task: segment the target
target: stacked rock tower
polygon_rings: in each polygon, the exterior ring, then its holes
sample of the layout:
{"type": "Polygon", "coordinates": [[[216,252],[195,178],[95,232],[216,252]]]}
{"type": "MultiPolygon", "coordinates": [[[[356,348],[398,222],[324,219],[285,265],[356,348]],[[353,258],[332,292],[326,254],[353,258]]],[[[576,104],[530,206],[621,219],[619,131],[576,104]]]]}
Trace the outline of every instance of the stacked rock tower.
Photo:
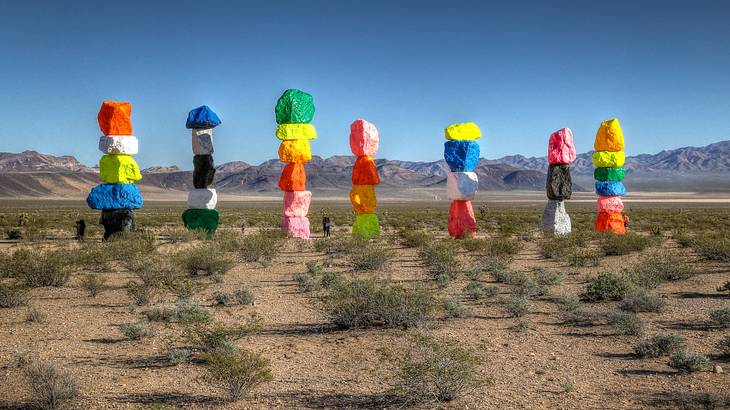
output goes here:
{"type": "Polygon", "coordinates": [[[380,234],[380,228],[378,218],[374,211],[377,205],[375,186],[380,183],[380,178],[373,158],[379,147],[379,132],[373,124],[363,119],[357,119],[350,125],[350,145],[352,152],[357,158],[354,165],[352,175],[352,189],[350,193],[350,198],[356,217],[352,229],[353,236],[358,236],[369,239],[380,234]]]}
{"type": "Polygon", "coordinates": [[[215,232],[219,224],[219,214],[216,209],[217,195],[215,188],[215,170],[213,156],[213,129],[222,123],[215,112],[207,106],[203,105],[190,111],[186,123],[186,128],[192,130],[193,169],[193,189],[188,193],[188,209],[182,213],[183,224],[190,230],[202,230],[211,235],[215,232]]]}
{"type": "Polygon", "coordinates": [[[100,177],[104,183],[93,188],[86,199],[89,208],[101,210],[100,224],[104,225],[104,239],[108,239],[113,233],[131,231],[135,228],[133,209],[140,209],[143,204],[143,197],[134,182],[142,178],[138,165],[132,156],[138,153],[138,140],[132,133],[131,113],[132,107],[129,102],[104,101],[98,114],[98,121],[102,134],[99,141],[99,150],[104,154],[99,161],[100,177]]]}
{"type": "Polygon", "coordinates": [[[546,186],[548,201],[542,217],[542,226],[545,231],[559,235],[564,235],[571,232],[571,220],[565,209],[564,200],[570,199],[572,192],[572,181],[570,171],[570,164],[575,161],[576,157],[572,131],[568,128],[563,128],[550,135],[548,147],[548,159],[549,165],[546,186]]]}
{"type": "Polygon", "coordinates": [[[602,122],[597,132],[594,145],[595,151],[593,155],[595,185],[595,189],[598,196],[597,207],[598,214],[595,224],[595,230],[600,232],[609,231],[618,234],[626,234],[626,229],[623,212],[624,206],[621,198],[627,193],[623,182],[625,171],[623,167],[625,161],[624,144],[624,139],[621,127],[617,118],[602,122]]]}
{"type": "Polygon", "coordinates": [[[474,141],[481,138],[481,131],[475,123],[451,124],[445,130],[446,141],[444,151],[444,157],[450,169],[447,178],[447,194],[451,202],[448,229],[450,236],[454,238],[472,238],[476,236],[477,226],[471,201],[474,197],[478,187],[478,176],[474,171],[478,163],[480,152],[479,144],[474,141]]]}
{"type": "Polygon", "coordinates": [[[316,139],[316,130],[311,123],[315,109],[312,95],[296,89],[288,89],[280,97],[275,108],[276,121],[278,125],[276,131],[276,136],[281,142],[278,151],[280,162],[285,163],[278,185],[284,191],[282,228],[288,236],[303,239],[310,239],[310,225],[307,215],[311,203],[312,193],[306,190],[306,176],[304,164],[312,159],[311,150],[309,140],[316,139]]]}

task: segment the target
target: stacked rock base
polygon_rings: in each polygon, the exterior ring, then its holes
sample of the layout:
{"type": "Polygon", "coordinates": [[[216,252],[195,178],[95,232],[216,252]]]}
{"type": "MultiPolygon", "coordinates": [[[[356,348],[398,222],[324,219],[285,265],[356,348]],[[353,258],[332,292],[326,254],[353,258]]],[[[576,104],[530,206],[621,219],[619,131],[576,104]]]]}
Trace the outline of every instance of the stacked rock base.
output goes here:
{"type": "Polygon", "coordinates": [[[624,219],[622,197],[627,193],[623,181],[626,172],[623,167],[625,160],[623,132],[617,118],[602,122],[597,133],[594,145],[595,151],[593,155],[595,187],[595,191],[598,196],[597,209],[598,214],[595,223],[595,230],[599,232],[611,232],[615,234],[626,234],[626,225],[624,219]]]}
{"type": "Polygon", "coordinates": [[[473,172],[478,164],[480,153],[479,145],[474,140],[481,138],[481,132],[475,123],[453,124],[445,129],[446,141],[444,150],[444,157],[450,169],[446,182],[447,196],[452,201],[449,214],[448,231],[450,236],[457,239],[466,238],[475,238],[477,231],[477,223],[471,202],[475,195],[479,185],[477,173],[473,172]]]}
{"type": "Polygon", "coordinates": [[[351,151],[357,158],[353,167],[352,178],[352,189],[350,193],[350,199],[356,216],[352,228],[352,235],[366,239],[372,238],[380,235],[380,225],[375,210],[377,206],[377,200],[375,188],[381,181],[373,158],[379,148],[379,133],[374,124],[362,119],[357,119],[350,125],[350,143],[351,151]]]}
{"type": "Polygon", "coordinates": [[[133,231],[135,227],[133,209],[141,208],[143,204],[141,193],[134,183],[142,178],[139,168],[132,155],[138,154],[138,139],[132,135],[131,112],[132,108],[130,103],[122,102],[104,101],[98,115],[98,122],[103,135],[99,139],[98,148],[104,154],[99,161],[100,178],[104,183],[93,188],[87,197],[87,203],[90,208],[102,211],[99,223],[104,226],[104,240],[117,233],[133,231]]]}
{"type": "Polygon", "coordinates": [[[571,220],[565,209],[564,201],[560,200],[549,200],[544,210],[542,217],[542,227],[545,231],[553,233],[556,235],[565,235],[571,233],[571,220]]]}
{"type": "Polygon", "coordinates": [[[311,149],[309,140],[316,139],[316,130],[310,123],[313,118],[314,112],[313,99],[311,95],[296,89],[288,89],[280,97],[275,108],[277,127],[275,137],[281,141],[278,151],[280,162],[286,164],[281,174],[278,185],[284,193],[282,212],[283,216],[281,228],[289,237],[304,239],[309,239],[311,235],[308,211],[311,203],[312,193],[306,190],[306,176],[304,164],[312,160],[311,149]]]}
{"type": "Polygon", "coordinates": [[[563,128],[551,134],[548,146],[548,158],[549,166],[546,184],[546,192],[548,199],[541,221],[543,230],[554,235],[565,235],[571,233],[571,219],[566,211],[564,201],[570,199],[572,195],[572,180],[570,170],[570,165],[576,158],[576,152],[574,147],[572,131],[568,128],[563,128]]]}
{"type": "Polygon", "coordinates": [[[187,203],[188,209],[183,213],[182,218],[184,225],[187,229],[204,231],[209,235],[214,234],[219,224],[219,214],[216,209],[217,201],[217,193],[215,189],[215,167],[213,157],[213,129],[222,122],[214,111],[207,106],[203,105],[190,111],[186,123],[186,128],[192,129],[193,173],[193,189],[189,191],[187,203]]]}

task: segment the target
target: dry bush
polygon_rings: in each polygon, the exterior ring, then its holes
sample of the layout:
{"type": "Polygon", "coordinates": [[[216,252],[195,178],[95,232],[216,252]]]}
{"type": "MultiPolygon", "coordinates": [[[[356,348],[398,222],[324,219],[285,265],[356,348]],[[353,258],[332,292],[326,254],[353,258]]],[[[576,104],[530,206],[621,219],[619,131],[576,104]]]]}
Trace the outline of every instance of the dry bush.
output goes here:
{"type": "Polygon", "coordinates": [[[260,385],[273,379],[270,367],[270,360],[260,355],[250,351],[237,349],[233,351],[221,350],[212,351],[205,355],[206,369],[207,373],[206,378],[211,384],[224,390],[228,398],[232,401],[243,399],[260,385]]]}
{"type": "Polygon", "coordinates": [[[650,292],[643,288],[638,288],[626,295],[621,304],[621,309],[627,311],[636,313],[641,312],[659,312],[663,310],[666,305],[666,301],[662,295],[650,292]]]}
{"type": "Polygon", "coordinates": [[[602,254],[599,250],[587,248],[579,248],[575,247],[565,251],[564,258],[569,265],[575,267],[591,267],[599,265],[602,254]]]}
{"type": "Polygon", "coordinates": [[[597,301],[622,300],[629,292],[633,290],[636,286],[630,277],[626,275],[620,275],[610,272],[604,272],[594,276],[589,277],[585,292],[581,296],[588,301],[597,301]]]}
{"type": "Polygon", "coordinates": [[[670,355],[676,352],[684,350],[686,345],[686,341],[685,338],[678,334],[668,334],[666,335],[656,335],[649,339],[638,343],[634,348],[637,355],[642,358],[653,358],[670,355]]]}
{"type": "Polygon", "coordinates": [[[671,354],[670,359],[669,366],[683,372],[689,373],[703,370],[709,365],[709,360],[705,355],[690,352],[683,350],[671,354]]]}
{"type": "Polygon", "coordinates": [[[219,234],[216,239],[219,248],[223,251],[236,253],[242,262],[257,262],[264,266],[269,266],[273,259],[279,254],[284,236],[283,232],[279,229],[270,229],[268,230],[261,230],[254,234],[249,235],[225,234],[219,234]]]}
{"type": "Polygon", "coordinates": [[[473,310],[467,306],[463,305],[460,296],[456,295],[443,300],[442,306],[448,317],[457,318],[470,317],[474,315],[473,310]]]}
{"type": "Polygon", "coordinates": [[[411,248],[418,248],[422,247],[426,245],[432,240],[432,236],[426,232],[422,230],[416,230],[404,229],[399,231],[399,235],[401,239],[404,246],[411,248]]]}
{"type": "Polygon", "coordinates": [[[497,296],[499,292],[499,288],[496,286],[487,286],[480,282],[474,281],[470,281],[464,289],[464,293],[471,299],[476,300],[480,300],[485,298],[489,298],[497,296]]]}
{"type": "Polygon", "coordinates": [[[730,336],[727,336],[721,340],[718,345],[719,348],[723,357],[730,357],[730,336]]]}
{"type": "Polygon", "coordinates": [[[578,310],[581,305],[580,296],[576,294],[562,294],[555,299],[555,301],[558,305],[559,310],[562,312],[574,312],[578,310]]]}
{"type": "Polygon", "coordinates": [[[30,393],[34,405],[38,408],[46,410],[53,410],[61,408],[70,403],[78,394],[76,382],[71,374],[48,363],[34,361],[26,365],[24,372],[29,383],[30,393]]]}
{"type": "Polygon", "coordinates": [[[656,239],[651,237],[640,235],[633,233],[628,233],[624,235],[617,235],[610,233],[601,235],[599,244],[604,254],[608,256],[625,255],[632,252],[642,251],[656,243],[656,239]]]}
{"type": "Polygon", "coordinates": [[[407,404],[420,404],[451,401],[469,394],[473,391],[482,387],[489,383],[479,373],[479,366],[483,363],[481,359],[455,342],[436,339],[430,336],[422,335],[417,335],[407,347],[406,351],[399,355],[389,355],[388,360],[397,362],[397,370],[395,374],[393,391],[407,404]]]}
{"type": "Polygon", "coordinates": [[[691,277],[696,272],[695,268],[679,255],[667,250],[658,249],[646,253],[641,256],[638,261],[625,270],[635,283],[644,287],[653,288],[664,282],[682,280],[691,277]]]}
{"type": "Polygon", "coordinates": [[[141,322],[129,323],[124,323],[119,325],[119,330],[124,336],[130,340],[139,340],[145,337],[152,336],[153,333],[146,323],[139,321],[141,322]]]}
{"type": "Polygon", "coordinates": [[[154,234],[150,232],[141,230],[133,232],[121,232],[110,237],[106,242],[106,244],[110,250],[113,249],[114,259],[120,261],[128,261],[142,258],[155,252],[156,242],[156,238],[154,234]]]}
{"type": "Polygon", "coordinates": [[[509,300],[504,303],[504,307],[510,315],[510,316],[518,318],[523,316],[529,313],[530,308],[529,299],[525,296],[512,296],[509,300]]]}
{"type": "Polygon", "coordinates": [[[234,267],[235,263],[234,259],[214,245],[200,246],[177,253],[174,259],[182,271],[190,275],[222,276],[234,267]]]}
{"type": "Polygon", "coordinates": [[[383,269],[395,256],[396,253],[382,245],[377,245],[369,244],[362,247],[359,251],[351,253],[349,256],[349,260],[354,271],[374,271],[383,269]]]}
{"type": "Polygon", "coordinates": [[[724,328],[730,328],[730,306],[715,310],[710,313],[710,317],[713,322],[718,326],[724,328]]]}
{"type": "Polygon", "coordinates": [[[45,321],[46,317],[46,315],[35,307],[30,307],[26,315],[26,321],[29,322],[34,323],[41,322],[45,321]]]}
{"type": "Polygon", "coordinates": [[[222,323],[215,322],[195,323],[183,323],[183,339],[195,347],[207,352],[218,351],[232,351],[236,350],[234,342],[247,336],[251,335],[260,331],[262,327],[261,321],[259,317],[252,315],[245,323],[236,325],[226,325],[222,323]]]}
{"type": "Polygon", "coordinates": [[[610,322],[615,328],[617,333],[621,335],[639,335],[643,334],[645,328],[645,324],[638,314],[630,312],[616,312],[609,315],[608,318],[610,322]]]}
{"type": "Polygon", "coordinates": [[[322,308],[331,321],[338,326],[345,328],[363,328],[380,326],[395,328],[405,328],[416,327],[432,320],[437,303],[433,293],[424,288],[418,287],[407,289],[401,286],[377,282],[373,280],[357,280],[335,284],[322,299],[322,308]]]}
{"type": "Polygon", "coordinates": [[[66,265],[63,252],[57,251],[39,251],[22,248],[17,250],[10,255],[3,258],[0,265],[0,276],[16,278],[29,287],[55,286],[56,287],[63,286],[69,278],[70,272],[66,269],[66,265]]]}
{"type": "Polygon", "coordinates": [[[710,234],[698,235],[692,240],[691,245],[694,250],[706,259],[715,261],[730,262],[730,239],[725,235],[714,232],[710,234]]]}
{"type": "Polygon", "coordinates": [[[456,247],[453,242],[438,241],[430,244],[421,248],[418,254],[423,260],[428,270],[432,277],[440,282],[448,283],[448,279],[454,279],[457,275],[459,265],[456,259],[456,247]]]}
{"type": "Polygon", "coordinates": [[[26,305],[30,297],[28,288],[18,283],[0,283],[0,308],[13,308],[26,305]]]}
{"type": "Polygon", "coordinates": [[[540,253],[544,258],[553,259],[561,259],[577,248],[585,248],[588,242],[588,238],[584,235],[581,235],[577,233],[573,233],[569,235],[556,236],[544,239],[539,242],[540,253]]]}
{"type": "Polygon", "coordinates": [[[105,290],[106,286],[107,279],[98,274],[86,274],[82,275],[79,281],[80,287],[86,291],[90,297],[94,298],[104,290],[105,290]]]}
{"type": "Polygon", "coordinates": [[[173,323],[178,322],[189,326],[209,323],[212,319],[209,312],[204,308],[198,305],[184,302],[172,307],[154,307],[146,310],[142,313],[149,321],[158,322],[164,322],[173,323]]]}
{"type": "Polygon", "coordinates": [[[334,237],[321,239],[314,242],[314,247],[317,252],[322,252],[328,255],[347,254],[351,254],[359,251],[363,247],[367,245],[368,241],[358,236],[353,237],[334,237]]]}

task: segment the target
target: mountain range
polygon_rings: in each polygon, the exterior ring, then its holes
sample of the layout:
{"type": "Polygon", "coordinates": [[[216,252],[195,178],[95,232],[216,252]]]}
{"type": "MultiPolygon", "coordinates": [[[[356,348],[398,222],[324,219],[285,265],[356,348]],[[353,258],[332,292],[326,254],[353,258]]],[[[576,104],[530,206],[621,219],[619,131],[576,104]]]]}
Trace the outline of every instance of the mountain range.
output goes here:
{"type": "MultiPolygon", "coordinates": [[[[629,190],[658,191],[730,191],[730,141],[724,141],[701,147],[687,147],[628,157],[626,161],[627,176],[625,182],[629,190]]],[[[72,156],[54,156],[31,151],[19,153],[0,153],[0,197],[84,197],[91,187],[99,183],[98,168],[82,164],[72,156]]],[[[512,155],[494,160],[480,159],[476,172],[479,176],[480,190],[503,191],[515,190],[530,191],[544,191],[548,157],[527,157],[520,155],[512,155]]],[[[219,192],[234,195],[273,192],[278,191],[277,184],[283,164],[273,158],[256,166],[238,160],[216,166],[216,186],[219,192]]],[[[448,169],[445,161],[424,162],[377,159],[376,163],[382,182],[378,189],[393,193],[422,188],[443,188],[448,169]]],[[[353,156],[334,156],[326,159],[316,156],[305,165],[309,190],[338,192],[350,190],[351,169],[354,163],[353,156]]],[[[176,166],[154,166],[142,170],[143,178],[139,183],[143,192],[185,192],[192,188],[192,171],[183,170],[176,166]]],[[[591,152],[579,154],[572,168],[574,191],[588,191],[593,184],[591,152]]]]}

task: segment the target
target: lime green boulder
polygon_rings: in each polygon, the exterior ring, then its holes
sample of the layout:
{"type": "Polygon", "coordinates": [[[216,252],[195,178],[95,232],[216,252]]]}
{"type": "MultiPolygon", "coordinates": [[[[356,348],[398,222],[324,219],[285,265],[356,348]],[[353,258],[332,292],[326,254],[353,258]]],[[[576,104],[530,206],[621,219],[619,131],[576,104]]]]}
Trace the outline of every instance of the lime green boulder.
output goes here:
{"type": "Polygon", "coordinates": [[[105,183],[112,184],[128,184],[143,179],[138,165],[131,155],[117,154],[108,154],[102,156],[99,163],[100,171],[100,177],[105,183]]]}
{"type": "Polygon", "coordinates": [[[353,236],[359,236],[365,239],[369,239],[379,235],[380,233],[380,228],[378,218],[376,214],[358,214],[352,227],[352,232],[353,236]]]}
{"type": "Polygon", "coordinates": [[[188,209],[183,212],[182,217],[185,227],[191,230],[203,230],[211,234],[215,232],[219,224],[219,212],[215,209],[188,209]]]}
{"type": "Polygon", "coordinates": [[[299,123],[308,123],[312,121],[315,109],[313,102],[313,97],[308,93],[295,89],[288,89],[282,94],[277,103],[275,109],[276,121],[278,124],[299,123]]]}
{"type": "Polygon", "coordinates": [[[614,168],[596,168],[594,171],[594,179],[598,181],[609,182],[619,182],[623,180],[625,176],[625,169],[622,167],[616,167],[614,168]]]}

